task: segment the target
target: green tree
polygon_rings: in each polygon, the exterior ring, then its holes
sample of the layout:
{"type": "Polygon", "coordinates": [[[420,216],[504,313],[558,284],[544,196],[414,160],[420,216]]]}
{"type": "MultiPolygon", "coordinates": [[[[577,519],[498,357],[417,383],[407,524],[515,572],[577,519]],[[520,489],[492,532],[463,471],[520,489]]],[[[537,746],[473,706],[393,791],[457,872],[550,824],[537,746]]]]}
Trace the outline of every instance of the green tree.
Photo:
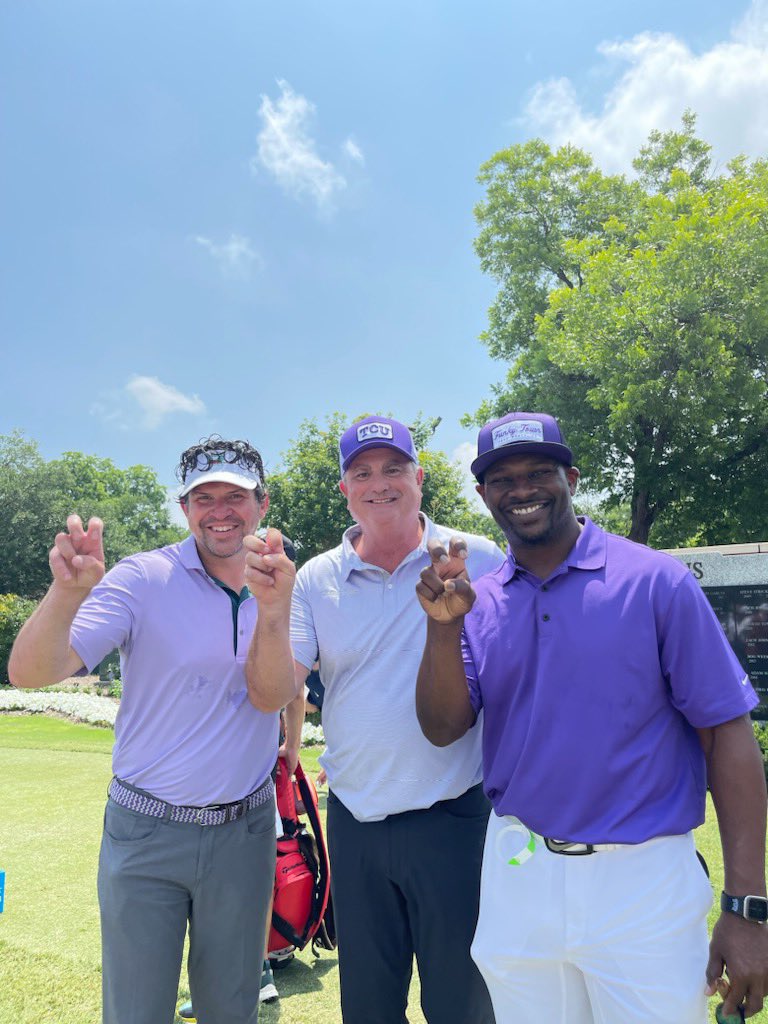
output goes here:
{"type": "Polygon", "coordinates": [[[13,643],[21,627],[33,612],[36,606],[36,602],[13,594],[0,594],[0,684],[6,684],[8,680],[8,662],[13,643]]]}
{"type": "Polygon", "coordinates": [[[476,243],[482,266],[501,285],[483,339],[494,356],[511,364],[506,379],[473,418],[479,423],[514,408],[544,409],[559,416],[590,491],[605,495],[604,509],[630,507],[630,538],[663,546],[765,539],[768,534],[768,511],[762,494],[768,461],[768,163],[738,158],[720,175],[713,172],[709,146],[695,136],[695,117],[687,112],[679,131],[653,133],[635,161],[636,180],[602,174],[587,154],[568,146],[553,152],[540,139],[502,151],[483,166],[480,177],[488,192],[475,211],[481,230],[476,243]]]}
{"type": "Polygon", "coordinates": [[[63,529],[69,512],[76,512],[85,520],[95,514],[105,521],[105,553],[109,565],[128,554],[180,539],[184,532],[171,524],[166,492],[151,469],[140,465],[119,470],[110,460],[75,452],[67,452],[59,459],[45,462],[35,443],[17,431],[7,435],[0,435],[0,499],[4,512],[0,522],[0,545],[4,555],[0,563],[0,591],[35,599],[44,593],[50,581],[48,554],[56,533],[63,529]]]}
{"type": "Polygon", "coordinates": [[[58,478],[60,487],[71,510],[76,511],[84,521],[95,514],[105,522],[104,543],[106,562],[109,566],[129,554],[162,546],[179,540],[187,532],[171,523],[167,491],[151,468],[140,464],[120,470],[111,460],[77,452],[65,452],[60,459],[47,464],[49,472],[58,478]]]}
{"type": "MultiPolygon", "coordinates": [[[[267,522],[279,528],[297,544],[297,562],[302,564],[314,555],[339,545],[342,533],[353,524],[338,486],[340,476],[338,439],[349,423],[341,413],[333,413],[322,426],[312,419],[301,423],[297,437],[283,456],[283,467],[268,477],[267,484],[270,500],[267,522]]],[[[490,517],[474,510],[462,492],[462,472],[442,453],[425,449],[437,421],[430,422],[419,419],[412,427],[421,463],[425,470],[423,510],[432,519],[454,528],[488,536],[497,541],[501,539],[498,529],[490,517]]]]}

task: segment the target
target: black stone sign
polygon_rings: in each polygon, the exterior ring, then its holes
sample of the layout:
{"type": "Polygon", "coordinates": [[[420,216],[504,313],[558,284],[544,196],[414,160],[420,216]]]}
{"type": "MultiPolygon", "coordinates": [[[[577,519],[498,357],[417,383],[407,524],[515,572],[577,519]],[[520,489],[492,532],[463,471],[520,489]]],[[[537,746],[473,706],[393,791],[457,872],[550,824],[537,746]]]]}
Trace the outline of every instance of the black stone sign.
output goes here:
{"type": "Polygon", "coordinates": [[[679,549],[671,553],[687,567],[708,598],[740,662],[743,666],[760,698],[760,704],[752,711],[752,718],[768,722],[768,552],[763,544],[728,545],[719,549],[679,549]]]}
{"type": "Polygon", "coordinates": [[[704,583],[703,588],[722,626],[735,653],[749,675],[752,684],[760,697],[760,704],[752,711],[752,718],[759,720],[768,720],[768,584],[754,584],[719,586],[711,586],[704,583]]]}

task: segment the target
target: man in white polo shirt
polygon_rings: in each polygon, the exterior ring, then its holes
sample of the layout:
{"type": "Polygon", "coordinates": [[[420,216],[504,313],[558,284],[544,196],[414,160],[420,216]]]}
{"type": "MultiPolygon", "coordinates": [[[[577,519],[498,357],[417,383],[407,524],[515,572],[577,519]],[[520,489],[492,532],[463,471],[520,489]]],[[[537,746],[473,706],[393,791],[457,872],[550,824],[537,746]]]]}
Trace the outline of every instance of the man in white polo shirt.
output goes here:
{"type": "MultiPolygon", "coordinates": [[[[480,729],[476,727],[452,747],[441,751],[424,740],[415,713],[415,684],[426,625],[412,594],[421,570],[430,564],[427,542],[456,534],[430,522],[420,510],[423,475],[408,427],[390,418],[368,417],[349,428],[340,438],[341,487],[356,525],[347,530],[339,547],[310,560],[298,573],[293,598],[290,634],[298,683],[303,683],[319,655],[325,691],[322,720],[328,749],[320,760],[329,777],[328,826],[334,905],[338,934],[342,1008],[344,1024],[404,1024],[414,953],[420,970],[422,1008],[429,1024],[493,1024],[493,1015],[486,988],[468,953],[478,907],[480,866],[488,809],[480,784],[480,729]]],[[[488,539],[463,534],[471,573],[482,575],[503,562],[502,552],[488,539]]]]}

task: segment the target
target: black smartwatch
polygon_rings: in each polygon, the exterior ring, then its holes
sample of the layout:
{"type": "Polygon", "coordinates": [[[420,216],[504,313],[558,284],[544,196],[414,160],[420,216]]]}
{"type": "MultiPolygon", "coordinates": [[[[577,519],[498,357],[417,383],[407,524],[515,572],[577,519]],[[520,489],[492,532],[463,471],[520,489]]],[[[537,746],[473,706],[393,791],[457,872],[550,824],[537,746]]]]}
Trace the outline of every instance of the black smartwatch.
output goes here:
{"type": "Polygon", "coordinates": [[[737,897],[721,892],[720,905],[722,911],[733,913],[750,921],[763,924],[768,922],[768,898],[754,895],[737,897]]]}

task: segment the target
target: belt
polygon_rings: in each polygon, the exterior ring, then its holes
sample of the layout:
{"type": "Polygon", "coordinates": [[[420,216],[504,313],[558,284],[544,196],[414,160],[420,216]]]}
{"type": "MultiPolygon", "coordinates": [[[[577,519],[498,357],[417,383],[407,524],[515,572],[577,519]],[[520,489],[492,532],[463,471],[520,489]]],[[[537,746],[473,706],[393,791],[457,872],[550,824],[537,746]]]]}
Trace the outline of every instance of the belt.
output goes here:
{"type": "Polygon", "coordinates": [[[257,789],[241,800],[223,804],[214,804],[200,807],[174,805],[161,800],[114,777],[108,787],[108,796],[118,805],[146,815],[171,821],[202,825],[218,825],[237,820],[248,811],[269,801],[274,799],[274,785],[270,777],[257,789]]]}
{"type": "Polygon", "coordinates": [[[542,837],[546,847],[553,853],[571,856],[579,856],[588,855],[597,852],[611,850],[621,848],[630,844],[592,844],[575,842],[561,841],[546,837],[542,837]]]}

